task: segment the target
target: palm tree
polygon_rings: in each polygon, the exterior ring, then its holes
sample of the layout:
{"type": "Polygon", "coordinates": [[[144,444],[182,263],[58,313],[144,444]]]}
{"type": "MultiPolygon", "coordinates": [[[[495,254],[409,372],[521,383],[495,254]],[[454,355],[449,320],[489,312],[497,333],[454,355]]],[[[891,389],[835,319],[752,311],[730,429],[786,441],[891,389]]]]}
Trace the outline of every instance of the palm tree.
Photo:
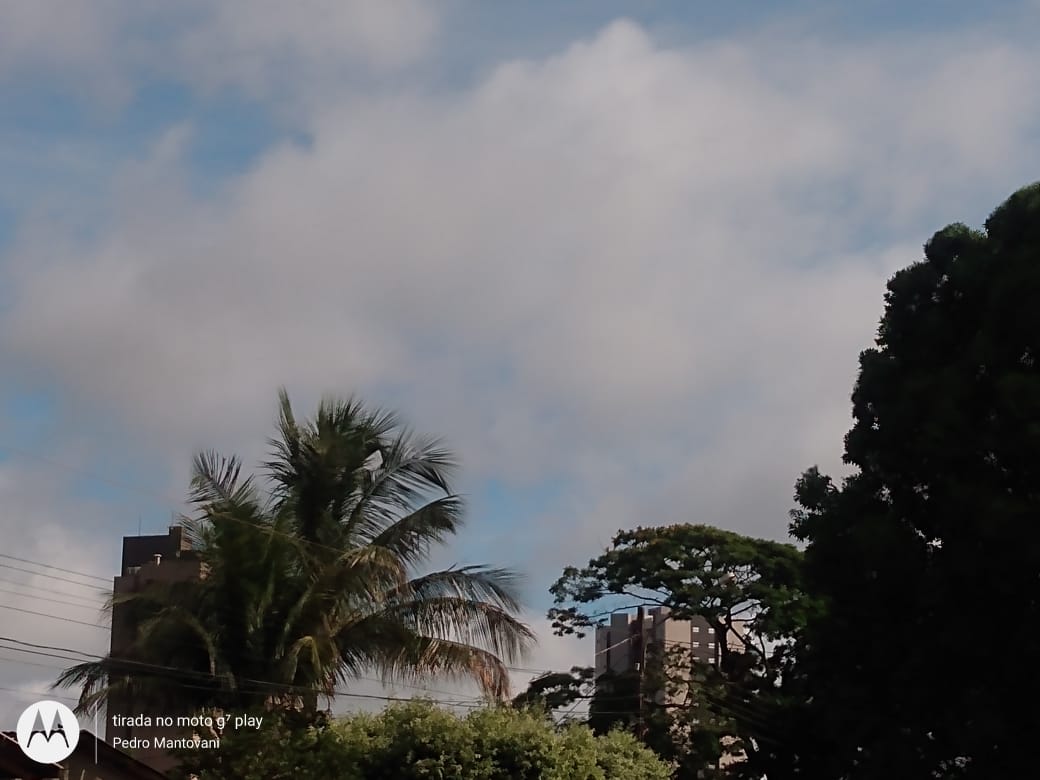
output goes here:
{"type": "Polygon", "coordinates": [[[128,616],[138,627],[130,650],[72,667],[61,674],[57,685],[81,688],[79,707],[84,712],[116,695],[135,694],[192,707],[313,706],[371,669],[387,680],[447,676],[477,680],[485,694],[500,700],[509,694],[508,664],[522,657],[534,640],[531,631],[515,617],[520,609],[516,575],[506,570],[473,565],[420,574],[433,548],[461,530],[463,504],[448,485],[454,459],[436,441],[416,436],[389,413],[368,410],[356,400],[323,399],[313,420],[298,422],[285,391],[281,390],[277,437],[271,440],[272,457],[263,467],[273,487],[262,491],[253,477],[242,479],[240,461],[205,452],[195,458],[190,501],[196,513],[181,520],[206,573],[201,580],[171,585],[150,585],[141,592],[114,599],[110,608],[128,616]]]}

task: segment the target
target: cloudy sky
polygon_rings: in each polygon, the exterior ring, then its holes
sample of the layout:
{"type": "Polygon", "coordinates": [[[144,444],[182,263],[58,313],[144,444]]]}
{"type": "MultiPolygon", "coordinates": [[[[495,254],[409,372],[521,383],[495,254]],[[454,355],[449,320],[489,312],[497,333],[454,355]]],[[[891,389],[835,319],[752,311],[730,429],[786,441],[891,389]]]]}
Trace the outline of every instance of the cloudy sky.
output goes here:
{"type": "MultiPolygon", "coordinates": [[[[97,581],[0,557],[0,636],[95,653],[106,648],[92,603],[116,572],[122,534],[161,532],[181,507],[191,455],[201,447],[261,457],[281,384],[305,410],[323,393],[351,394],[398,409],[416,428],[445,437],[464,463],[458,487],[470,500],[469,530],[437,561],[505,563],[526,573],[530,619],[544,636],[548,587],[564,565],[588,561],[620,527],[695,521],[783,539],[795,478],[813,463],[837,473],[858,354],[874,337],[887,276],[920,257],[923,242],[953,220],[977,225],[1013,190],[1040,177],[1040,3],[947,0],[722,4],[656,0],[500,3],[340,0],[184,2],[0,0],[0,519],[3,554],[99,576],[97,581]]],[[[6,720],[52,682],[62,660],[11,649],[0,649],[0,715],[6,720]]],[[[548,637],[524,668],[560,668],[593,660],[589,644],[548,637]]]]}

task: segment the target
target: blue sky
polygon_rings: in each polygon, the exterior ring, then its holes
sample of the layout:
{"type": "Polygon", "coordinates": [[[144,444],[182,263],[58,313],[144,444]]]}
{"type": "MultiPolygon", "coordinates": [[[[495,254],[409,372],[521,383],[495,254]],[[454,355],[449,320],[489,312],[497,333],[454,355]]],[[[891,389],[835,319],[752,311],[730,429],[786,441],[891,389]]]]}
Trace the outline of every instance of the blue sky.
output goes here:
{"type": "MultiPolygon", "coordinates": [[[[187,2],[171,7],[114,0],[98,4],[0,3],[0,410],[0,494],[15,555],[109,576],[117,562],[120,534],[165,527],[183,497],[191,455],[203,446],[259,459],[283,383],[304,410],[323,392],[353,393],[400,410],[416,428],[446,437],[464,462],[458,488],[470,498],[471,525],[437,563],[483,561],[514,566],[528,575],[531,620],[543,631],[548,587],[564,565],[588,560],[623,526],[700,521],[774,538],[784,537],[794,481],[811,464],[838,473],[857,353],[872,340],[888,275],[919,258],[923,241],[951,220],[977,225],[1011,191],[1039,177],[1040,88],[1036,2],[713,3],[581,0],[569,3],[383,2],[187,2]],[[71,542],[61,551],[46,541],[56,528],[71,542]]],[[[25,635],[78,648],[104,640],[52,619],[26,619],[25,635]]],[[[540,668],[583,661],[587,647],[547,639],[531,663],[540,668]]],[[[39,672],[0,661],[0,685],[31,689],[39,672]]]]}
{"type": "MultiPolygon", "coordinates": [[[[158,75],[145,67],[128,74],[133,84],[121,105],[98,107],[75,77],[61,67],[38,67],[45,54],[9,71],[0,81],[0,97],[6,109],[3,126],[5,182],[0,207],[0,246],[8,243],[31,194],[52,195],[82,188],[89,192],[108,184],[112,167],[129,157],[145,154],[155,136],[176,123],[191,122],[197,132],[184,157],[200,188],[212,187],[223,178],[239,173],[275,143],[305,138],[291,120],[273,113],[270,106],[237,88],[226,88],[214,94],[200,94],[173,74],[158,75]],[[94,165],[75,168],[53,153],[64,148],[80,149],[94,165]]],[[[410,79],[426,88],[450,90],[465,85],[505,60],[549,57],[617,18],[630,18],[656,35],[665,45],[686,46],[702,41],[737,36],[749,30],[794,28],[834,40],[868,40],[879,35],[899,36],[912,45],[914,36],[932,36],[949,30],[994,29],[1009,37],[1028,38],[1028,30],[1017,24],[1028,4],[1017,2],[972,3],[929,0],[911,4],[887,1],[837,5],[801,0],[781,5],[763,1],[726,5],[672,1],[577,0],[565,4],[545,3],[489,4],[456,2],[444,7],[446,21],[435,58],[410,79]]],[[[141,38],[163,38],[162,26],[146,29],[141,38]]]]}

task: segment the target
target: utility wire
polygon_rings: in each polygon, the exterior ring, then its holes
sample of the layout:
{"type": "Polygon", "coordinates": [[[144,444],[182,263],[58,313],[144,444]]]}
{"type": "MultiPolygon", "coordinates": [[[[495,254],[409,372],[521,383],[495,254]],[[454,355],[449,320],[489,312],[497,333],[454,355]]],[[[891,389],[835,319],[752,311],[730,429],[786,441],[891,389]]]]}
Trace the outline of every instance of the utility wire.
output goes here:
{"type": "MultiPolygon", "coordinates": [[[[112,627],[98,623],[92,623],[67,617],[23,608],[0,604],[0,609],[4,609],[8,610],[75,624],[95,628],[109,632],[112,627]]],[[[538,675],[551,674],[551,670],[540,670],[521,667],[506,666],[503,667],[509,671],[521,673],[528,673],[538,675]]],[[[369,680],[376,682],[383,682],[378,680],[369,680]]],[[[402,684],[402,687],[409,687],[402,684]]]]}
{"type": "MultiPolygon", "coordinates": [[[[0,649],[34,655],[44,657],[52,658],[74,662],[76,664],[87,662],[92,659],[71,657],[43,651],[5,645],[0,645],[0,649]]],[[[64,669],[68,667],[60,667],[64,669]]]]}
{"type": "Polygon", "coordinates": [[[108,631],[110,627],[95,623],[91,623],[61,616],[0,604],[0,609],[4,609],[21,613],[37,616],[90,627],[108,631]]]}
{"type": "MultiPolygon", "coordinates": [[[[0,604],[0,609],[8,609],[67,622],[75,623],[108,630],[109,627],[95,623],[89,623],[61,616],[14,607],[6,607],[0,604]]],[[[17,571],[69,582],[94,591],[94,586],[84,584],[40,572],[34,572],[0,563],[0,567],[9,568],[17,571]]],[[[552,670],[534,669],[526,667],[510,666],[504,666],[508,671],[526,674],[540,675],[552,673],[552,670]]],[[[81,598],[88,600],[85,596],[80,596],[59,591],[51,591],[74,598],[81,598]]],[[[24,584],[16,581],[3,580],[30,588],[38,587],[33,585],[24,584]]],[[[50,565],[41,562],[29,561],[34,564],[42,566],[50,565]]],[[[36,598],[44,598],[25,594],[13,594],[36,598]]],[[[100,593],[108,593],[100,589],[95,589],[100,593]]],[[[99,607],[103,606],[102,602],[95,602],[99,607]]],[[[53,599],[47,599],[53,601],[58,601],[53,599]]]]}
{"type": "Polygon", "coordinates": [[[46,664],[29,661],[22,659],[5,656],[0,655],[0,662],[4,662],[50,669],[59,670],[64,670],[64,667],[53,664],[46,664]]]}
{"type": "Polygon", "coordinates": [[[0,593],[4,593],[21,597],[23,598],[40,600],[86,609],[91,609],[98,610],[97,606],[88,604],[78,603],[31,594],[23,593],[3,588],[0,588],[0,593]]]}
{"type": "Polygon", "coordinates": [[[41,698],[56,698],[71,702],[78,702],[76,698],[67,697],[55,694],[53,692],[27,691],[3,687],[0,687],[0,691],[2,691],[14,694],[24,701],[37,700],[41,698]]]}
{"type": "MultiPolygon", "coordinates": [[[[727,712],[732,716],[738,717],[763,732],[763,739],[769,739],[770,728],[757,719],[764,716],[762,712],[755,712],[750,702],[744,702],[744,707],[730,700],[725,700],[704,691],[705,700],[710,704],[727,712]]],[[[694,640],[671,640],[664,638],[658,639],[651,636],[650,643],[665,645],[678,645],[690,650],[694,649],[692,644],[694,640]]],[[[630,642],[638,637],[632,632],[629,636],[601,650],[596,651],[595,655],[598,656],[620,646],[630,642]]],[[[578,701],[564,717],[568,717],[577,708],[580,701],[594,698],[590,696],[580,696],[578,701]]],[[[664,706],[672,708],[689,708],[684,705],[660,705],[655,702],[646,702],[652,706],[664,706]]],[[[728,685],[735,685],[732,681],[720,676],[721,681],[728,685]]],[[[636,713],[620,712],[612,713],[604,711],[600,714],[634,714],[636,713]]],[[[670,614],[664,616],[660,623],[671,618],[670,614]]],[[[714,643],[709,643],[709,649],[714,649],[714,643]]],[[[716,635],[716,644],[720,640],[716,635]]],[[[713,659],[709,663],[714,666],[713,659]]],[[[642,674],[642,666],[639,673],[642,674]]],[[[692,680],[687,684],[693,684],[692,680]]]]}
{"type": "Polygon", "coordinates": [[[35,571],[10,565],[11,564],[0,563],[0,568],[2,568],[29,574],[34,576],[45,577],[51,580],[56,580],[72,584],[89,590],[108,594],[106,590],[96,586],[62,577],[44,572],[35,571]]]}
{"type": "MultiPolygon", "coordinates": [[[[33,591],[37,591],[61,596],[66,598],[79,599],[93,606],[102,607],[105,603],[105,599],[98,599],[87,596],[83,596],[62,590],[49,588],[12,579],[0,577],[0,582],[12,585],[16,585],[33,591]]],[[[23,594],[28,596],[32,594],[23,594]]]]}
{"type": "MultiPolygon", "coordinates": [[[[0,645],[1,649],[69,661],[77,664],[92,660],[101,660],[104,656],[92,655],[88,658],[80,658],[44,652],[39,649],[30,649],[0,645]]],[[[402,682],[394,682],[392,687],[402,687],[432,693],[436,693],[448,696],[456,696],[456,693],[423,686],[410,684],[402,682]]],[[[357,679],[383,684],[382,680],[370,677],[361,677],[357,679]]],[[[0,659],[15,663],[30,663],[19,659],[6,658],[0,659]]],[[[68,666],[46,665],[50,668],[65,670],[68,666]]],[[[483,697],[471,697],[471,701],[478,701],[483,697]]],[[[58,650],[49,646],[32,646],[58,650]]],[[[195,673],[201,676],[210,677],[202,673],[195,673]]],[[[172,669],[172,667],[156,667],[164,669],[172,669]]],[[[14,641],[16,640],[3,639],[3,641],[14,641]]],[[[70,650],[67,652],[80,652],[70,650]]],[[[31,664],[40,666],[42,664],[31,664]]]]}
{"type": "MultiPolygon", "coordinates": [[[[91,471],[77,467],[16,447],[0,443],[0,449],[13,455],[38,461],[54,467],[77,473],[104,484],[119,488],[126,489],[162,502],[176,505],[187,503],[153,491],[143,490],[137,485],[112,479],[91,471]]],[[[309,540],[303,540],[292,534],[261,526],[237,517],[229,512],[213,513],[214,517],[244,524],[265,534],[284,537],[296,543],[302,542],[312,547],[322,549],[339,554],[341,550],[332,546],[309,540]]],[[[1,567],[37,576],[43,576],[93,590],[108,595],[108,591],[69,579],[20,568],[0,563],[1,567]]],[[[107,582],[107,580],[98,576],[51,565],[5,555],[1,557],[28,563],[107,582]]],[[[509,671],[538,675],[551,673],[551,670],[506,666],[509,671]]],[[[42,616],[77,622],[70,619],[49,615],[42,616]]]]}
{"type": "MultiPolygon", "coordinates": [[[[0,443],[0,449],[21,457],[32,459],[59,468],[74,472],[111,486],[123,488],[160,500],[165,503],[180,504],[186,503],[152,491],[143,490],[138,486],[113,480],[81,468],[71,466],[26,450],[0,443]]],[[[314,541],[302,539],[293,534],[258,525],[226,512],[210,512],[211,517],[240,523],[246,525],[267,535],[283,537],[295,543],[303,543],[311,547],[341,554],[341,549],[314,541]]],[[[109,591],[57,576],[24,569],[0,563],[1,567],[38,576],[47,576],[51,579],[62,581],[109,595],[109,591]]],[[[520,673],[540,675],[552,673],[552,670],[505,666],[507,670],[520,673]]],[[[32,562],[38,565],[59,569],[46,564],[32,562]]],[[[99,580],[103,578],[82,574],[99,580]]]]}
{"type": "MultiPolygon", "coordinates": [[[[22,648],[10,647],[2,648],[40,656],[60,658],[81,663],[93,660],[104,660],[104,656],[71,648],[31,643],[9,637],[0,636],[0,641],[22,646],[22,648]],[[52,650],[64,653],[77,654],[86,658],[75,659],[44,652],[44,650],[52,650]]],[[[192,670],[118,658],[113,660],[116,664],[163,672],[171,672],[191,678],[198,678],[202,681],[220,680],[220,676],[192,670]]],[[[235,690],[247,693],[269,693],[271,688],[283,689],[287,692],[314,693],[314,689],[304,686],[246,678],[239,678],[240,682],[252,684],[255,688],[243,687],[235,690]]],[[[412,700],[400,697],[335,690],[332,696],[406,702],[412,700]]],[[[462,700],[430,700],[437,703],[453,706],[485,706],[474,698],[462,700]]],[[[168,684],[204,690],[213,690],[212,686],[194,685],[182,681],[172,680],[165,680],[168,684]]],[[[401,684],[401,687],[414,687],[420,690],[431,690],[421,687],[401,684]]],[[[372,681],[379,682],[371,678],[360,678],[372,681]]]]}
{"type": "Polygon", "coordinates": [[[104,657],[91,653],[57,646],[34,643],[7,637],[0,636],[0,641],[9,642],[21,646],[34,649],[45,650],[51,650],[70,653],[82,656],[86,657],[79,660],[86,660],[92,658],[100,658],[104,657]]]}
{"type": "Polygon", "coordinates": [[[5,554],[0,554],[0,558],[11,560],[22,563],[26,563],[90,579],[98,580],[110,585],[111,579],[91,574],[65,568],[5,554]]]}
{"type": "MultiPolygon", "coordinates": [[[[0,636],[0,641],[22,646],[10,647],[0,645],[4,649],[34,655],[81,663],[93,660],[103,660],[104,656],[65,647],[31,643],[9,637],[0,636]],[[77,658],[45,652],[46,649],[85,657],[77,658]]],[[[755,719],[748,710],[743,710],[734,703],[711,696],[706,696],[710,703],[756,727],[759,732],[756,736],[769,741],[771,728],[755,719]]],[[[198,682],[220,679],[216,676],[202,672],[124,659],[112,659],[119,664],[125,664],[147,670],[171,672],[191,678],[198,678],[198,682]]],[[[241,687],[236,690],[242,693],[269,693],[272,687],[283,689],[287,692],[313,693],[313,688],[241,677],[240,682],[260,687],[241,687]]],[[[334,690],[331,696],[338,697],[395,702],[408,702],[414,699],[402,697],[334,690]]],[[[454,707],[481,708],[486,707],[486,702],[474,698],[466,699],[439,699],[424,696],[435,704],[454,707]]],[[[184,680],[166,679],[166,683],[173,686],[192,689],[212,691],[212,686],[193,684],[184,680]]],[[[580,696],[571,709],[558,720],[559,724],[576,711],[581,702],[594,696],[580,696]]],[[[691,709],[685,705],[671,705],[649,702],[650,706],[668,709],[691,709]]],[[[401,686],[429,692],[439,692],[445,695],[454,695],[444,691],[438,691],[424,687],[401,684],[401,686]]],[[[603,715],[633,715],[631,711],[599,711],[603,715]]],[[[378,682],[372,678],[359,678],[378,682]]],[[[14,659],[3,659],[18,662],[14,659]]]]}

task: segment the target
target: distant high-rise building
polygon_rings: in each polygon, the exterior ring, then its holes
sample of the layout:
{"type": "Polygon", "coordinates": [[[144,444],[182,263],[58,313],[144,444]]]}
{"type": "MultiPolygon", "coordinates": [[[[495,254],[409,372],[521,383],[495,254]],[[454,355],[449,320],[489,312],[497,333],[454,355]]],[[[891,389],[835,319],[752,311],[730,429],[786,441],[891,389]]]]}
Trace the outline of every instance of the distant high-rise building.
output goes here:
{"type": "MultiPolygon", "coordinates": [[[[642,641],[646,647],[686,647],[695,661],[717,664],[721,654],[720,639],[704,617],[698,616],[688,619],[671,618],[669,608],[657,607],[646,610],[643,617],[642,641]]],[[[639,637],[639,614],[622,612],[613,614],[609,625],[595,628],[596,658],[595,669],[597,677],[607,672],[622,673],[637,670],[642,656],[642,646],[639,637]]],[[[744,646],[741,636],[745,634],[745,622],[734,621],[733,631],[727,639],[729,649],[741,650],[744,646]]]]}
{"type": "MultiPolygon", "coordinates": [[[[166,535],[130,536],[123,539],[121,573],[114,578],[114,595],[138,592],[153,582],[174,583],[200,579],[204,574],[203,565],[179,526],[171,526],[166,535]]],[[[107,702],[106,742],[125,750],[139,760],[160,771],[167,771],[175,764],[165,749],[154,747],[158,738],[171,739],[186,736],[183,728],[154,726],[156,717],[174,717],[191,714],[168,702],[160,702],[123,693],[114,693],[107,702]],[[114,715],[129,718],[144,716],[151,720],[152,726],[114,725],[114,715]],[[127,742],[135,739],[147,742],[148,747],[126,748],[127,742]]],[[[113,607],[110,651],[113,658],[124,658],[134,641],[137,630],[129,605],[117,604],[113,607]]]]}
{"type": "MultiPolygon", "coordinates": [[[[595,634],[595,672],[597,683],[605,675],[625,675],[646,672],[645,665],[649,657],[661,657],[661,651],[674,648],[687,650],[694,663],[718,665],[722,651],[720,644],[723,640],[705,618],[698,616],[687,619],[674,619],[667,607],[657,607],[635,613],[621,612],[612,614],[609,625],[597,627],[595,634]]],[[[734,621],[730,634],[725,639],[728,649],[739,651],[744,649],[747,630],[745,621],[734,621]]],[[[677,704],[664,692],[644,689],[640,684],[642,699],[666,706],[677,704]]],[[[729,755],[720,762],[721,767],[740,759],[729,755]]]]}

